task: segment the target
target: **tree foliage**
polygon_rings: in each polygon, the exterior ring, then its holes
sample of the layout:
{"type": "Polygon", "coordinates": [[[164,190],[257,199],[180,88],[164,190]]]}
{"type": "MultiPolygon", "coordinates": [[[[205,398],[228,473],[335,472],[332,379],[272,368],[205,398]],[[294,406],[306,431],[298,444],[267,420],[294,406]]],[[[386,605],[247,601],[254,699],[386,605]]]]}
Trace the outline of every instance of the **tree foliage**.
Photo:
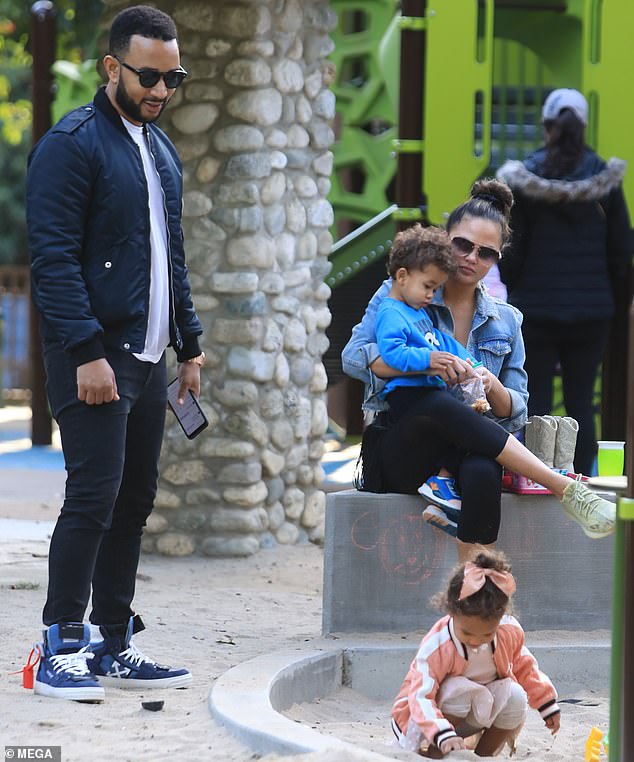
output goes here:
{"type": "MultiPolygon", "coordinates": [[[[0,264],[26,261],[24,198],[26,161],[31,144],[31,74],[32,52],[30,46],[31,11],[32,3],[21,0],[0,0],[0,264]]],[[[54,104],[54,120],[58,119],[64,112],[88,99],[97,81],[94,64],[102,6],[101,0],[54,0],[53,5],[56,13],[57,53],[58,61],[55,68],[59,101],[54,104]]]]}

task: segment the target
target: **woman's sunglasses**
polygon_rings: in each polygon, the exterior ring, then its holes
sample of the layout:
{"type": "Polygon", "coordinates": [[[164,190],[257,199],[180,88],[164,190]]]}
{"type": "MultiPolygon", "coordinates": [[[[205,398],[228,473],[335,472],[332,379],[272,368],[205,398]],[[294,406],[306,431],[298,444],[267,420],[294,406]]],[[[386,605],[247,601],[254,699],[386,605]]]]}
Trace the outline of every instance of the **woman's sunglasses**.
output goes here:
{"type": "Polygon", "coordinates": [[[475,249],[478,258],[485,262],[498,262],[501,257],[501,252],[493,248],[477,244],[464,237],[456,236],[451,239],[451,243],[454,250],[458,256],[465,257],[471,254],[475,249]]]}
{"type": "Polygon", "coordinates": [[[141,87],[149,89],[155,87],[162,77],[167,89],[174,89],[180,86],[187,75],[187,71],[181,67],[165,72],[161,72],[154,69],[137,69],[121,60],[117,55],[112,56],[120,63],[120,65],[133,72],[138,76],[141,87]]]}

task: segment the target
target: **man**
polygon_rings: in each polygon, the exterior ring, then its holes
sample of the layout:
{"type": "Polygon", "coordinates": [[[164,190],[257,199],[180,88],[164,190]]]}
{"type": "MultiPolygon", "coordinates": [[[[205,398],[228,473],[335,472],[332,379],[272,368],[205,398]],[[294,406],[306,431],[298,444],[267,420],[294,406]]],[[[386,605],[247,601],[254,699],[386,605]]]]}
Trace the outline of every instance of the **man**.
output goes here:
{"type": "Polygon", "coordinates": [[[59,425],[67,472],[65,500],[50,543],[48,593],[43,615],[45,629],[34,693],[73,700],[100,701],[104,696],[103,684],[143,688],[187,685],[192,677],[187,670],[159,666],[140,652],[130,638],[144,626],[131,609],[143,527],[154,503],[166,405],[165,349],[170,344],[177,353],[180,401],[189,390],[198,396],[203,355],[197,342],[202,329],[193,307],[184,258],[181,227],[182,169],[174,146],[154,124],[187,73],[181,66],[175,26],[170,16],[147,6],[136,6],[118,13],[110,29],[109,52],[103,60],[109,82],[97,92],[93,103],[69,113],[40,140],[30,156],[27,184],[27,217],[32,266],[32,294],[40,316],[50,406],[59,425]],[[82,623],[92,587],[91,626],[82,623]]]}

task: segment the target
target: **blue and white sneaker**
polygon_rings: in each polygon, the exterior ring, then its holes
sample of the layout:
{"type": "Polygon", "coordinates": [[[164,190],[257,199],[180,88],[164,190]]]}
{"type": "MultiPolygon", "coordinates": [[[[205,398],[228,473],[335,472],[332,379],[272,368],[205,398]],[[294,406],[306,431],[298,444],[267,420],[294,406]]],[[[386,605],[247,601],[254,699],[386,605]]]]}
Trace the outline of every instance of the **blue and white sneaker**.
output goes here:
{"type": "Polygon", "coordinates": [[[87,665],[93,654],[87,650],[90,642],[90,626],[82,623],[58,623],[50,626],[43,634],[43,643],[38,646],[40,653],[40,661],[33,687],[35,694],[55,698],[94,703],[104,701],[105,693],[97,678],[90,672],[87,665]]]}
{"type": "Polygon", "coordinates": [[[458,522],[460,516],[461,506],[461,499],[456,487],[454,479],[449,477],[433,476],[420,486],[418,491],[423,497],[436,505],[440,506],[444,511],[454,522],[458,522]]]}
{"type": "Polygon", "coordinates": [[[192,680],[192,674],[186,669],[159,665],[145,655],[137,648],[132,639],[133,631],[137,632],[144,628],[139,616],[131,617],[123,635],[121,633],[123,627],[102,625],[99,629],[104,640],[92,640],[89,647],[94,657],[89,664],[90,671],[98,678],[101,684],[127,689],[178,688],[188,687],[192,680]]]}
{"type": "Polygon", "coordinates": [[[422,513],[423,520],[454,538],[457,536],[457,523],[451,520],[446,514],[443,509],[433,505],[429,505],[422,513]]]}

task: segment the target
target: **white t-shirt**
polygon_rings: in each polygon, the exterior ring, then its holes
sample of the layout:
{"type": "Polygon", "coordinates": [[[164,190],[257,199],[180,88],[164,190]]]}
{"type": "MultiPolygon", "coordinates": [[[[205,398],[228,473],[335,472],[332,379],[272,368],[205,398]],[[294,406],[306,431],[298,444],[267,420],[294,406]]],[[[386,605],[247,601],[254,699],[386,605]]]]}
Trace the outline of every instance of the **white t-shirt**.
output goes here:
{"type": "Polygon", "coordinates": [[[121,117],[124,125],[140,150],[148,189],[150,218],[150,239],[151,259],[149,305],[147,329],[143,353],[133,353],[137,359],[148,362],[158,363],[169,343],[169,283],[166,214],[164,206],[164,198],[159,175],[149,148],[148,140],[143,126],[136,125],[121,117]]]}

